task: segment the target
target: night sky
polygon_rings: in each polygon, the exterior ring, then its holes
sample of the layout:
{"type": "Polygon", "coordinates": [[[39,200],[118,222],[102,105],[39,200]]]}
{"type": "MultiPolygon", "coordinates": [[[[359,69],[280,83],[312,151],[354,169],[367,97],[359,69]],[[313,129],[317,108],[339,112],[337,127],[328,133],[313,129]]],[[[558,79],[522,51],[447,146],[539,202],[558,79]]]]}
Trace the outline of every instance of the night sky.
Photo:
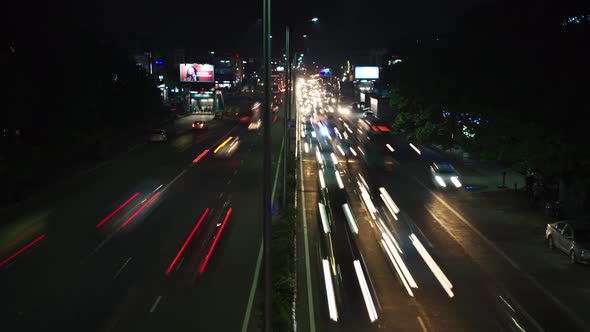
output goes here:
{"type": "MultiPolygon", "coordinates": [[[[201,1],[175,0],[163,1],[149,0],[137,1],[104,0],[92,2],[78,1],[51,5],[54,19],[69,20],[102,38],[117,41],[123,45],[145,47],[151,45],[162,47],[191,47],[195,49],[202,49],[204,53],[211,49],[221,51],[239,52],[246,55],[256,55],[260,50],[260,33],[261,1],[201,1]]],[[[493,0],[453,0],[449,1],[429,0],[376,0],[354,1],[326,0],[306,0],[302,1],[274,1],[273,6],[273,42],[282,47],[284,43],[284,26],[291,23],[295,46],[301,45],[302,41],[296,39],[305,33],[311,37],[306,45],[316,56],[325,61],[332,60],[340,61],[350,53],[361,52],[366,49],[391,46],[391,42],[405,35],[416,33],[442,33],[452,30],[456,19],[477,4],[493,0]],[[320,24],[313,24],[307,21],[314,16],[320,17],[320,24]]],[[[31,16],[31,7],[21,8],[21,20],[31,16]]]]}

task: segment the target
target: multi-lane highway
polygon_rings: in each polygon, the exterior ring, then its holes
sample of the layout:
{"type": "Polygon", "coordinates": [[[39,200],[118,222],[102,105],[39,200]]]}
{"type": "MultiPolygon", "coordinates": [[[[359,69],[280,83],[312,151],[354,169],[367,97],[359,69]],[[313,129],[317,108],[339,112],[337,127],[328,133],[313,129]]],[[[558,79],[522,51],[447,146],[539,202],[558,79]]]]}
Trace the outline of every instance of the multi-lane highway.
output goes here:
{"type": "MultiPolygon", "coordinates": [[[[230,120],[212,120],[206,129],[198,131],[189,130],[193,117],[187,117],[176,124],[177,133],[167,143],[141,145],[120,158],[88,172],[59,187],[49,194],[3,214],[12,221],[14,239],[2,248],[0,269],[1,311],[3,331],[35,331],[41,328],[86,331],[166,331],[191,329],[202,331],[241,331],[247,324],[252,309],[256,270],[260,268],[262,226],[261,221],[262,146],[261,131],[251,130],[230,120]],[[239,136],[242,141],[231,157],[219,158],[215,150],[229,138],[239,136]]],[[[273,167],[276,167],[282,140],[282,112],[278,112],[272,135],[273,167]]]]}
{"type": "MultiPolygon", "coordinates": [[[[577,305],[584,302],[582,293],[575,302],[568,302],[539,276],[550,267],[550,262],[536,270],[528,263],[522,263],[522,255],[506,250],[507,239],[516,243],[519,227],[497,219],[499,215],[490,213],[492,203],[482,202],[475,206],[468,206],[478,198],[461,186],[457,188],[435,189],[429,170],[429,162],[440,161],[441,156],[426,147],[406,142],[387,127],[352,111],[348,105],[336,103],[324,98],[325,88],[319,79],[299,79],[296,92],[298,112],[298,135],[300,156],[299,185],[300,228],[298,232],[298,298],[297,315],[301,330],[309,331],[371,331],[376,330],[411,331],[575,331],[587,329],[587,310],[577,305]]],[[[568,273],[572,283],[580,283],[588,273],[587,269],[568,273]]],[[[519,234],[526,242],[530,236],[541,239],[537,255],[543,255],[541,226],[539,234],[519,234]]]]}

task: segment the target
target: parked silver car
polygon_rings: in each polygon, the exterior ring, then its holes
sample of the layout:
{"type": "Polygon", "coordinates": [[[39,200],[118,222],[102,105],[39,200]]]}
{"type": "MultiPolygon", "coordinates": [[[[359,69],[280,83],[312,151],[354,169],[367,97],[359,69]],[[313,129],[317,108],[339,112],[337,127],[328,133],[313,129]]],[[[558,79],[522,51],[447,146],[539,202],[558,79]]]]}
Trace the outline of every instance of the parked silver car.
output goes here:
{"type": "Polygon", "coordinates": [[[552,249],[556,248],[568,254],[572,263],[590,263],[590,222],[579,220],[581,221],[561,221],[548,224],[546,230],[546,238],[549,248],[552,249]]]}

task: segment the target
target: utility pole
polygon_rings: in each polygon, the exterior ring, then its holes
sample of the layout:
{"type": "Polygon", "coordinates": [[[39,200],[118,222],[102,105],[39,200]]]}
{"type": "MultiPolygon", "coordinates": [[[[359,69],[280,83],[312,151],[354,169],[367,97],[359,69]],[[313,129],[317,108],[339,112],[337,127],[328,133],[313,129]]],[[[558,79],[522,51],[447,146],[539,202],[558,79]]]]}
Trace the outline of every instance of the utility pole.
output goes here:
{"type": "Polygon", "coordinates": [[[286,63],[285,70],[286,77],[285,102],[286,106],[284,110],[284,138],[283,142],[284,146],[283,155],[283,184],[282,207],[284,212],[287,205],[286,196],[287,174],[287,154],[289,150],[288,123],[290,111],[290,88],[291,84],[290,69],[290,30],[288,25],[286,28],[286,63]]]}
{"type": "Polygon", "coordinates": [[[272,205],[271,198],[271,153],[270,149],[271,145],[271,86],[271,44],[271,0],[263,0],[263,48],[264,70],[264,99],[263,120],[263,143],[264,147],[263,164],[263,188],[262,192],[263,210],[263,239],[264,261],[264,331],[268,332],[272,331],[272,302],[271,247],[271,209],[272,205]]]}

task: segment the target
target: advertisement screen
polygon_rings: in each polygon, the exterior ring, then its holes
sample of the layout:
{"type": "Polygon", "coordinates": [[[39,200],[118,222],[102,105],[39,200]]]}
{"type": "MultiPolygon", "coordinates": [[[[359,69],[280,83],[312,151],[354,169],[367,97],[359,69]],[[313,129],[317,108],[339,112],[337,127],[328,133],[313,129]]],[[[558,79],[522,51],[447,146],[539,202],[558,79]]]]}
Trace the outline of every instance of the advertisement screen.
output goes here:
{"type": "Polygon", "coordinates": [[[354,75],[354,79],[357,80],[374,80],[379,79],[379,67],[377,66],[358,66],[356,67],[355,68],[354,75]]]}
{"type": "Polygon", "coordinates": [[[333,76],[332,75],[332,72],[330,68],[324,68],[320,70],[320,76],[329,77],[333,76]]]}
{"type": "Polygon", "coordinates": [[[214,66],[210,64],[180,64],[180,82],[201,82],[210,83],[214,81],[214,66]]]}

